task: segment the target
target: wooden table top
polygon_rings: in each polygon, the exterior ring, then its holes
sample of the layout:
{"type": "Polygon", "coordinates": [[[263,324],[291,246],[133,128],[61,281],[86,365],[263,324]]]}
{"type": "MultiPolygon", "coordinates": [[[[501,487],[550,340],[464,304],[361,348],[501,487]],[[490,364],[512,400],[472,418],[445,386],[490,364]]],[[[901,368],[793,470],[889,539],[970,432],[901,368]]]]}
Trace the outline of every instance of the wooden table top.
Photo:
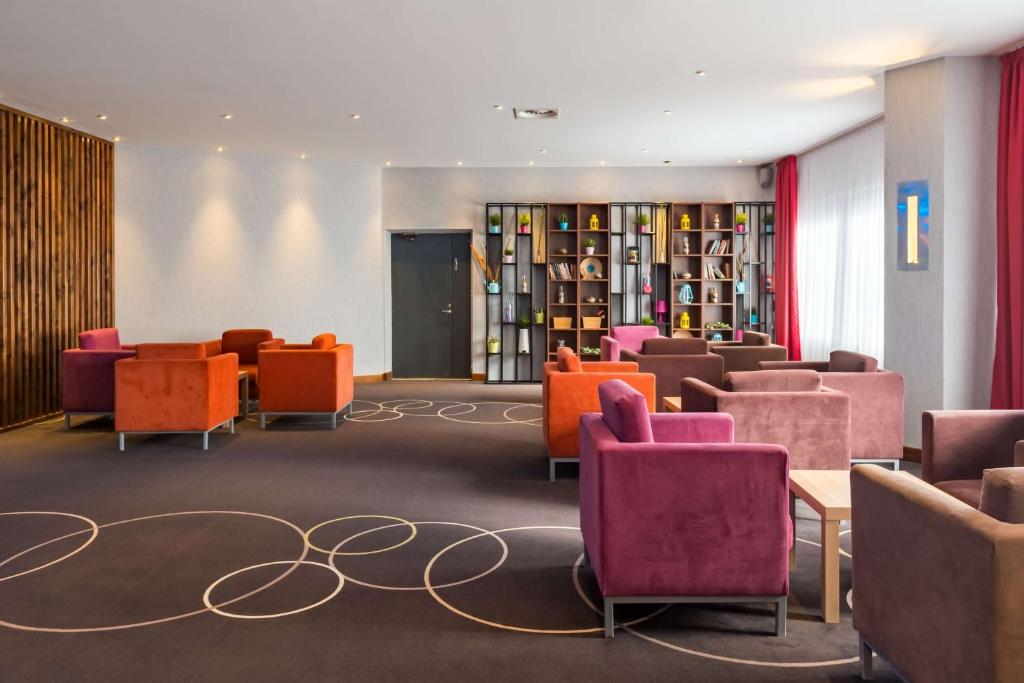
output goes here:
{"type": "Polygon", "coordinates": [[[682,412],[682,405],[681,396],[671,396],[663,398],[663,407],[669,412],[682,412]]]}
{"type": "Polygon", "coordinates": [[[851,520],[851,505],[850,474],[849,470],[790,470],[790,488],[793,493],[803,500],[825,520],[851,520]]]}

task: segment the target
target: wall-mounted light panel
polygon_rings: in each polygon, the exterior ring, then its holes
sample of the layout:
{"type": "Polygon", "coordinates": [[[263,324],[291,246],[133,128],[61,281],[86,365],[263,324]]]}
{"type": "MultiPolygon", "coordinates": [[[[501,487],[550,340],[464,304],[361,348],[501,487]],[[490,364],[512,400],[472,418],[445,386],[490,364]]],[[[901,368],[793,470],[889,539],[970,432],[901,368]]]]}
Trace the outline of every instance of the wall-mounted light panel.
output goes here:
{"type": "Polygon", "coordinates": [[[928,180],[900,181],[897,190],[897,262],[899,270],[912,271],[928,270],[929,208],[930,210],[928,180]]]}

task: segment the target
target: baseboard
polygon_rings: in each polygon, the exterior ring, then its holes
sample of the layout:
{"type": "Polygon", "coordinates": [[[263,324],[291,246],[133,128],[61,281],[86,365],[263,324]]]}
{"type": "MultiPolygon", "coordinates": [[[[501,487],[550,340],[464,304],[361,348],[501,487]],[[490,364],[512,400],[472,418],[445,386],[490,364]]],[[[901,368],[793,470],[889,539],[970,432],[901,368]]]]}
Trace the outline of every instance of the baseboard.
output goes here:
{"type": "Polygon", "coordinates": [[[904,461],[912,462],[920,464],[922,461],[921,449],[915,447],[903,446],[903,457],[904,461]]]}
{"type": "Polygon", "coordinates": [[[474,381],[486,381],[486,373],[472,373],[471,379],[474,381]]]}
{"type": "Polygon", "coordinates": [[[59,417],[63,415],[62,411],[55,412],[28,419],[17,423],[0,427],[0,433],[22,428],[59,417]]]}
{"type": "Polygon", "coordinates": [[[353,379],[354,384],[374,384],[388,381],[392,378],[392,374],[390,371],[378,374],[360,375],[355,375],[353,379]]]}

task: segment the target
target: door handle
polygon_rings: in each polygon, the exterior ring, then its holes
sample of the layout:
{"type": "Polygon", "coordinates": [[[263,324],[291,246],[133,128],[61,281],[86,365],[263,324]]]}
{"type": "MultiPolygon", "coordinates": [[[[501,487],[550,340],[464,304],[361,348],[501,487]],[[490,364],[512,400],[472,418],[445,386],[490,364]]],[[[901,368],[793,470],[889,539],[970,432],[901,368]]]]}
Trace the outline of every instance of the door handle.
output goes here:
{"type": "Polygon", "coordinates": [[[453,312],[452,308],[452,304],[449,303],[447,308],[440,311],[442,313],[451,315],[453,312]]]}

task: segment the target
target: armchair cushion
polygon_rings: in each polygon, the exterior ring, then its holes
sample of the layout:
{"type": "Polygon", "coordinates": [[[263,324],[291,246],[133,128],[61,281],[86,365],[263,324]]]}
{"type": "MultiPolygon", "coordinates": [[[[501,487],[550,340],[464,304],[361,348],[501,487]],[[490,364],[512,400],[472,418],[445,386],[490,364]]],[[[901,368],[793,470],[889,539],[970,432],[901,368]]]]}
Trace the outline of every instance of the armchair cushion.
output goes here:
{"type": "Polygon", "coordinates": [[[660,332],[657,326],[629,325],[612,327],[611,336],[621,344],[621,349],[641,352],[644,340],[660,336],[660,332]]]}
{"type": "Polygon", "coordinates": [[[744,331],[744,333],[741,341],[741,345],[746,346],[767,346],[771,345],[771,338],[769,334],[750,331],[744,331]]]}
{"type": "Polygon", "coordinates": [[[562,347],[557,352],[556,357],[558,370],[562,372],[583,372],[582,363],[571,348],[567,347],[562,347]]]}
{"type": "Polygon", "coordinates": [[[117,328],[100,328],[83,332],[78,335],[79,348],[83,350],[121,350],[122,347],[119,338],[119,333],[117,328]]]}
{"type": "Polygon", "coordinates": [[[1018,524],[1024,523],[1024,468],[1014,467],[1010,468],[994,468],[985,470],[982,483],[979,508],[982,512],[1003,522],[1018,524]]]}
{"type": "Polygon", "coordinates": [[[645,339],[642,344],[642,355],[696,355],[709,353],[707,340],[695,338],[667,338],[660,337],[645,339]]]}
{"type": "Polygon", "coordinates": [[[336,335],[330,333],[323,333],[316,336],[312,339],[311,346],[314,349],[330,349],[337,345],[336,335]]]}
{"type": "Polygon", "coordinates": [[[206,346],[201,343],[145,343],[136,345],[136,357],[140,360],[171,359],[183,360],[188,359],[206,359],[206,346]]]}
{"type": "Polygon", "coordinates": [[[647,398],[620,379],[612,379],[599,385],[598,390],[603,419],[620,442],[633,443],[654,443],[654,438],[647,406],[647,398]]]}
{"type": "Polygon", "coordinates": [[[782,370],[778,371],[752,371],[730,372],[725,376],[725,386],[727,390],[737,392],[785,392],[820,391],[822,384],[820,375],[812,370],[782,370]]]}
{"type": "Polygon", "coordinates": [[[853,352],[840,350],[830,352],[828,372],[860,372],[871,373],[878,371],[878,361],[873,357],[853,352]]]}
{"type": "Polygon", "coordinates": [[[221,353],[237,353],[241,364],[256,364],[258,360],[258,352],[257,345],[261,342],[272,340],[273,336],[272,331],[265,329],[235,329],[226,331],[222,334],[221,353]]]}
{"type": "Polygon", "coordinates": [[[934,483],[934,486],[939,489],[960,501],[974,508],[979,508],[981,499],[982,489],[982,480],[978,479],[962,479],[958,480],[951,480],[934,483]]]}

